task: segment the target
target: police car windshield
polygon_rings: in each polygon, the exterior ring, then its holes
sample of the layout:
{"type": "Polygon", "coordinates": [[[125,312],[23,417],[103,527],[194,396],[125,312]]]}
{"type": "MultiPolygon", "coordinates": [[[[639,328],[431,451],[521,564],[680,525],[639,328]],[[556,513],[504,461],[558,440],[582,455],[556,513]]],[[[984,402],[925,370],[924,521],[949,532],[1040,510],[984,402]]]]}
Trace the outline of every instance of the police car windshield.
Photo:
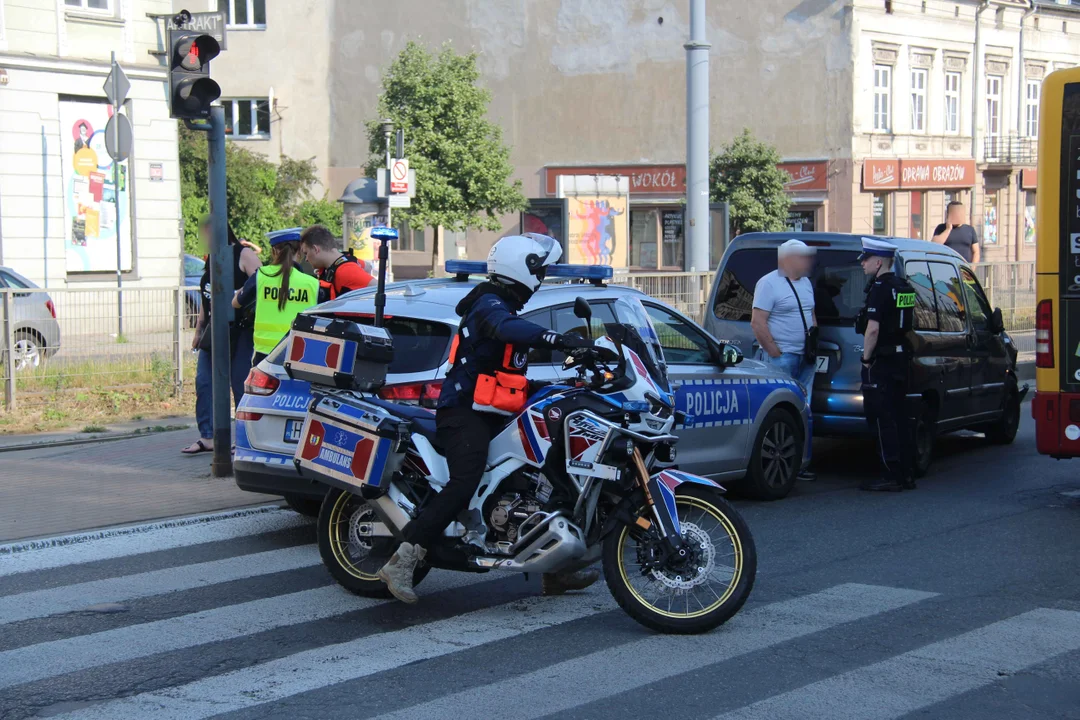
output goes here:
{"type": "MultiPolygon", "coordinates": [[[[855,250],[818,249],[811,278],[815,294],[815,312],[819,324],[846,326],[852,323],[863,303],[866,278],[857,260],[859,252],[855,250]]],[[[762,276],[778,268],[776,248],[747,248],[733,253],[724,267],[718,286],[713,312],[720,320],[750,321],[755,285],[762,276]]]]}

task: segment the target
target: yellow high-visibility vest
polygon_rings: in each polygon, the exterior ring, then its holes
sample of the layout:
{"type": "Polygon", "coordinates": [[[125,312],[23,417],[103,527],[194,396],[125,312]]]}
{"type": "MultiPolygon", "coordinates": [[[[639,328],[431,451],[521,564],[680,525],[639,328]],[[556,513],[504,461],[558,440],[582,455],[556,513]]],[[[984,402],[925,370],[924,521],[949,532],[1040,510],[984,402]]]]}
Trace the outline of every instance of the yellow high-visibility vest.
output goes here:
{"type": "Polygon", "coordinates": [[[318,303],[318,280],[294,268],[290,276],[289,296],[284,308],[279,310],[278,303],[282,278],[280,265],[262,266],[257,272],[256,285],[255,317],[253,335],[255,352],[269,354],[289,331],[296,316],[304,310],[318,303]]]}

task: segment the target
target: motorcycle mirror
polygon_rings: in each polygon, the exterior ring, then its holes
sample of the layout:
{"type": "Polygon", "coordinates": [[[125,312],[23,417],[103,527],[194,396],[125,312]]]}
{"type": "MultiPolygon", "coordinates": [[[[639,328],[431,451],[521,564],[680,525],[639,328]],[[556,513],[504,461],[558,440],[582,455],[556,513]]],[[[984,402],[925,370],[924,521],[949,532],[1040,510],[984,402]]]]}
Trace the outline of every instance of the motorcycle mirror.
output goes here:
{"type": "Polygon", "coordinates": [[[575,301],[574,306],[574,313],[576,317],[585,321],[586,336],[591,338],[591,324],[592,312],[589,303],[582,297],[578,296],[575,301]]]}

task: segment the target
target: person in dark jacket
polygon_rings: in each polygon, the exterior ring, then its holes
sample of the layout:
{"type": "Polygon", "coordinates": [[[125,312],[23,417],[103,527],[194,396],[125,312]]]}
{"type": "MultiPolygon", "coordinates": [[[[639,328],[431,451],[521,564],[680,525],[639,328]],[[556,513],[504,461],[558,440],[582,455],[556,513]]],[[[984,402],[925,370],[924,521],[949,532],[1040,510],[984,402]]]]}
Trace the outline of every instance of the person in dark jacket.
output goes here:
{"type": "MultiPolygon", "coordinates": [[[[444,489],[423,506],[418,516],[404,528],[405,540],[378,574],[395,597],[407,603],[418,602],[413,587],[413,573],[429,548],[470,501],[484,473],[490,441],[504,428],[508,419],[522,410],[528,398],[527,364],[529,348],[542,347],[569,350],[590,346],[592,342],[574,334],[562,335],[516,316],[543,281],[547,268],[561,257],[559,242],[547,236],[530,233],[523,236],[509,236],[496,243],[488,257],[489,280],[475,287],[457,306],[456,311],[462,318],[451,354],[451,367],[442,386],[436,417],[438,443],[445,448],[450,478],[444,489]]],[[[543,576],[544,594],[557,594],[591,585],[599,577],[595,569],[543,576]]]]}

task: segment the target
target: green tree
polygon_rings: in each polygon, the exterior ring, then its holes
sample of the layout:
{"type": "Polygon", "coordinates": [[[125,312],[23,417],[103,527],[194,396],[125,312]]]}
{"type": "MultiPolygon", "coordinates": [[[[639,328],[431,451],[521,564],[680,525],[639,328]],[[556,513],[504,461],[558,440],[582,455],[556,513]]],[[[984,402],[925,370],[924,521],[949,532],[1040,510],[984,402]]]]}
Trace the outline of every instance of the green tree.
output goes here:
{"type": "Polygon", "coordinates": [[[412,228],[441,226],[454,232],[474,228],[496,231],[502,228],[498,216],[522,210],[527,204],[520,180],[511,180],[513,169],[500,127],[486,119],[491,93],[478,85],[477,53],[459,55],[446,43],[437,54],[417,42],[410,42],[386,71],[378,104],[379,117],[367,124],[371,156],[365,171],[374,178],[378,169],[385,166],[385,141],[379,121],[387,117],[404,130],[405,154],[416,174],[417,190],[410,209],[394,212],[393,218],[407,220],[412,228]]]}
{"type": "Polygon", "coordinates": [[[791,201],[783,187],[790,177],[777,167],[781,159],[775,147],[765,142],[756,140],[747,128],[730,143],[712,157],[710,162],[711,198],[713,202],[729,201],[732,230],[735,235],[747,232],[764,231],[775,232],[784,230],[791,201]]]}
{"type": "MultiPolygon", "coordinates": [[[[315,166],[311,160],[297,160],[284,155],[277,166],[260,154],[248,150],[232,142],[226,142],[226,188],[229,222],[236,234],[260,246],[264,245],[266,232],[296,225],[324,224],[340,236],[341,230],[342,206],[324,199],[312,199],[311,188],[316,182],[315,166]]],[[[198,235],[199,224],[209,211],[206,137],[202,132],[188,130],[180,126],[179,152],[185,252],[199,254],[203,252],[198,235]]]]}

